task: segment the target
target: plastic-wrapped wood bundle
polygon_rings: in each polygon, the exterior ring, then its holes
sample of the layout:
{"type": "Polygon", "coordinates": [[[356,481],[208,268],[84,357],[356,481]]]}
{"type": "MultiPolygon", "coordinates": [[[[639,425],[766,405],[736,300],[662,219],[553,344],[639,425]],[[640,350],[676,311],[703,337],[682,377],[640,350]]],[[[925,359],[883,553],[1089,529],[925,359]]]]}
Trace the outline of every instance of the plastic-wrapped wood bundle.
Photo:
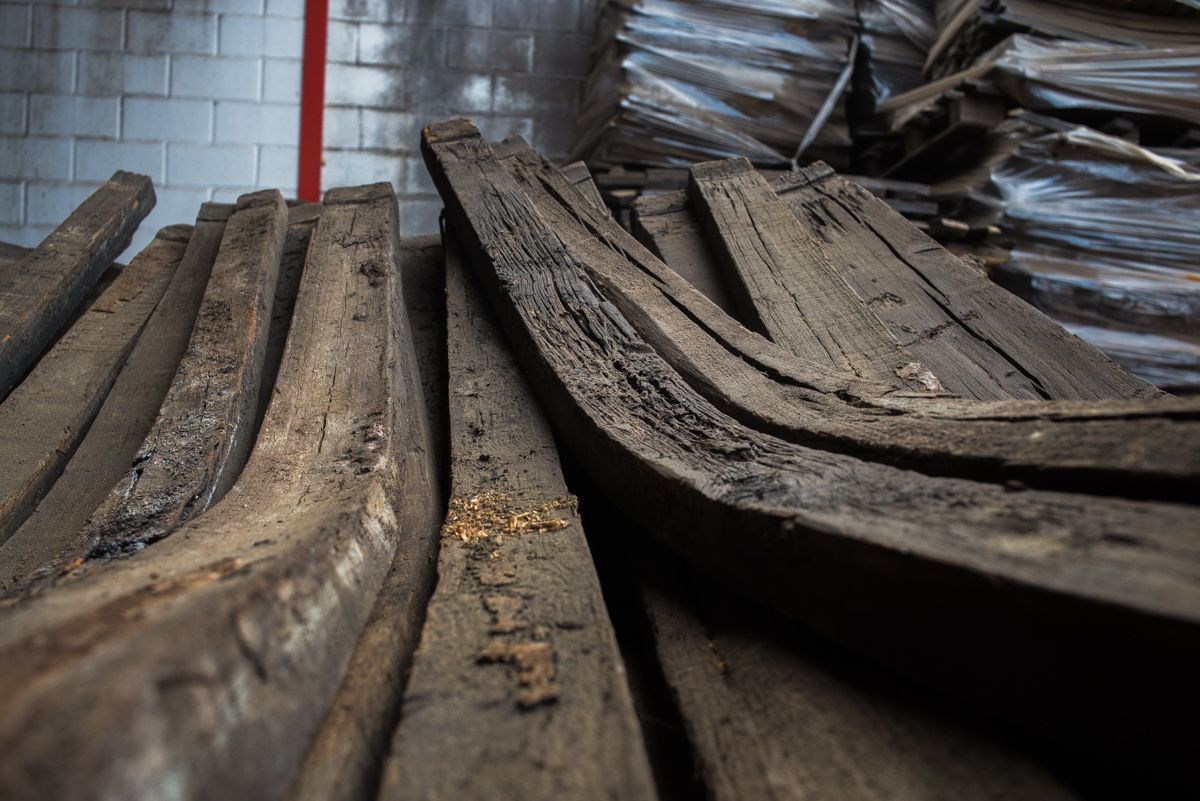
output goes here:
{"type": "Polygon", "coordinates": [[[842,99],[857,48],[855,4],[834,0],[605,0],[601,10],[594,64],[577,127],[576,156],[595,166],[626,163],[650,166],[686,166],[694,162],[743,155],[764,166],[789,164],[800,154],[834,160],[851,145],[842,99]]]}
{"type": "Polygon", "coordinates": [[[1029,115],[1005,126],[1017,142],[1012,154],[992,167],[987,189],[974,193],[976,199],[994,208],[996,221],[1015,244],[1008,264],[995,270],[992,277],[1060,321],[1077,326],[1077,333],[1108,352],[1127,367],[1152,382],[1200,387],[1200,195],[1200,151],[1153,150],[1080,126],[1029,115]]]}
{"type": "Polygon", "coordinates": [[[862,27],[862,48],[866,56],[862,61],[864,68],[863,87],[876,105],[890,97],[916,88],[924,83],[923,68],[927,53],[937,35],[933,0],[860,0],[859,15],[862,27]]]}

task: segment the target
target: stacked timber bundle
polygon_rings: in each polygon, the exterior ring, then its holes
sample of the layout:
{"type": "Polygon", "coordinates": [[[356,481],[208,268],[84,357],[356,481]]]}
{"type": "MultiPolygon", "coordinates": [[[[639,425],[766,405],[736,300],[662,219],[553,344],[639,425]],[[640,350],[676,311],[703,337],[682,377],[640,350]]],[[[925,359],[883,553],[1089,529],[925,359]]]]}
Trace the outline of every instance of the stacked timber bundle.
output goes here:
{"type": "Polygon", "coordinates": [[[273,190],[201,207],[193,224],[167,227],[126,266],[110,266],[154,201],[148,178],[119,173],[34,251],[0,250],[1,451],[8,466],[0,490],[0,794],[11,799],[541,799],[794,798],[1015,800],[1178,795],[1188,787],[1200,702],[1191,690],[1200,644],[1199,400],[1173,398],[1127,372],[936,244],[886,203],[821,164],[768,179],[742,158],[691,165],[686,190],[634,203],[636,239],[615,221],[583,167],[561,172],[516,136],[491,144],[465,119],[426,128],[421,151],[447,210],[444,236],[399,239],[396,199],[387,184],[329,190],[322,203],[289,205],[273,190]]]}

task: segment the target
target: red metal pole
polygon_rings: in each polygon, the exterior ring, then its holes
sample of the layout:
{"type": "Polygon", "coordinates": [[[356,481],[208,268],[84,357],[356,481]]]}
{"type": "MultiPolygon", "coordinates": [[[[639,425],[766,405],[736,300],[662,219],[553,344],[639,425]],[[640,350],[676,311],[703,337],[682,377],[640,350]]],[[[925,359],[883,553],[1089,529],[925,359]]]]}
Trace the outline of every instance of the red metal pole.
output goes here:
{"type": "Polygon", "coordinates": [[[328,0],[306,0],[304,49],[302,67],[301,119],[298,182],[298,199],[318,203],[321,199],[321,171],[328,15],[328,0]]]}

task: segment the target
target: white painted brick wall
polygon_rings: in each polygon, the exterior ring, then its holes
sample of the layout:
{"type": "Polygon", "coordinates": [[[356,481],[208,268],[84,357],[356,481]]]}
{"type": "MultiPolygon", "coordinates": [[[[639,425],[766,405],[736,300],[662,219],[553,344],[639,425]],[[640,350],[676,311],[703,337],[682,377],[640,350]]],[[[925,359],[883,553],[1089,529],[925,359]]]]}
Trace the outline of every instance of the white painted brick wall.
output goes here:
{"type": "Polygon", "coordinates": [[[146,173],[153,178],[159,202],[139,230],[132,247],[142,248],[164,224],[193,221],[200,204],[209,199],[229,199],[256,188],[277,187],[293,197],[297,179],[300,79],[304,0],[0,0],[0,239],[32,247],[117,168],[146,173]]]}
{"type": "MultiPolygon", "coordinates": [[[[294,196],[297,174],[304,0],[0,0],[0,240],[35,245],[77,202],[117,168],[146,172],[154,178],[160,202],[133,242],[141,248],[163,224],[191,221],[201,201],[233,199],[241,192],[272,186],[294,196]]],[[[419,130],[429,123],[452,115],[468,114],[491,139],[517,132],[553,157],[566,155],[591,42],[593,0],[330,0],[323,187],[389,180],[399,193],[405,234],[436,232],[440,203],[419,156],[419,130]]]]}

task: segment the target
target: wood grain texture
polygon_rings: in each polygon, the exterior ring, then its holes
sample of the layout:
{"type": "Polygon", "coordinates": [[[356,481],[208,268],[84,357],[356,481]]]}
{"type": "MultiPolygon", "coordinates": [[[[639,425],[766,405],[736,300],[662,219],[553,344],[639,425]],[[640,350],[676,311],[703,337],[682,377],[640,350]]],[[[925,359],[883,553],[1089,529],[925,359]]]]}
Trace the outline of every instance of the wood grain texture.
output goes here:
{"type": "Polygon", "coordinates": [[[956,719],[940,704],[764,609],[714,591],[714,585],[664,553],[635,540],[642,532],[631,522],[626,541],[663,672],[685,723],[709,797],[718,801],[753,798],[798,801],[833,797],[847,801],[1022,801],[1026,799],[1072,799],[1078,797],[1043,768],[976,722],[956,719]]]}
{"type": "Polygon", "coordinates": [[[896,392],[895,388],[854,378],[825,364],[802,361],[737,324],[688,283],[640,246],[605,212],[594,210],[549,164],[522,142],[507,142],[497,154],[560,237],[585,256],[583,266],[634,327],[698,391],[720,409],[752,428],[802,444],[813,444],[865,458],[912,467],[923,472],[996,481],[1018,480],[1034,486],[1077,489],[1190,500],[1200,464],[1194,444],[1199,436],[1196,400],[1097,402],[966,401],[935,393],[896,392]]]}
{"type": "Polygon", "coordinates": [[[229,495],[205,515],[129,559],[90,563],[60,580],[52,590],[0,606],[0,750],[0,795],[7,799],[142,798],[217,799],[275,797],[282,793],[320,724],[402,536],[394,504],[403,497],[405,419],[421,400],[410,349],[401,337],[408,327],[395,268],[396,204],[388,184],[329,192],[310,249],[277,387],[251,459],[229,495]]]}
{"type": "Polygon", "coordinates": [[[448,244],[446,263],[452,498],[441,540],[437,587],[432,597],[385,775],[381,798],[651,799],[656,796],[621,661],[577,511],[563,480],[552,435],[476,292],[459,263],[455,249],[448,244]]]}
{"type": "Polygon", "coordinates": [[[1013,492],[999,486],[925,476],[796,445],[748,429],[707,403],[670,368],[598,290],[578,253],[547,222],[469,123],[457,120],[425,129],[423,151],[440,193],[531,384],[565,442],[576,452],[608,494],[633,510],[669,547],[757,597],[925,683],[941,686],[1030,732],[1095,753],[1130,747],[1168,771],[1196,743],[1180,699],[1190,684],[1180,652],[1194,653],[1200,608],[1200,555],[1190,534],[1200,523],[1195,508],[1048,492],[1013,492]],[[1101,714],[1093,702],[1099,695],[1111,699],[1101,714]]]}
{"type": "Polygon", "coordinates": [[[375,799],[388,746],[399,716],[402,693],[436,575],[437,534],[446,507],[440,477],[446,469],[445,451],[436,436],[445,432],[445,383],[430,396],[430,385],[445,380],[445,320],[434,319],[445,306],[429,296],[444,297],[444,283],[429,280],[445,275],[442,267],[430,268],[429,261],[441,262],[442,250],[435,236],[432,245],[400,239],[395,256],[410,328],[401,333],[406,356],[420,382],[406,407],[399,448],[404,494],[397,508],[400,543],[328,711],[285,796],[290,801],[342,801],[375,799]]]}
{"type": "Polygon", "coordinates": [[[177,269],[90,427],[59,479],[18,531],[0,547],[0,592],[9,593],[34,577],[55,575],[85,551],[88,543],[79,538],[86,521],[128,469],[153,422],[185,350],[231,206],[211,203],[203,205],[187,240],[177,269]]]}
{"type": "Polygon", "coordinates": [[[150,178],[119,170],[82,204],[36,248],[17,261],[0,267],[0,401],[8,394],[45,350],[73,311],[103,272],[128,245],[138,225],[154,206],[155,198],[150,178]]]}
{"type": "Polygon", "coordinates": [[[126,555],[170,534],[177,526],[201,514],[222,498],[237,477],[254,442],[253,434],[281,256],[287,229],[287,208],[277,190],[242,195],[226,226],[189,342],[154,424],[127,471],[87,523],[81,539],[89,543],[84,558],[105,558],[126,555]]]}
{"type": "Polygon", "coordinates": [[[928,389],[940,388],[938,381],[913,359],[843,279],[827,253],[812,238],[746,158],[693,164],[687,186],[692,206],[708,235],[709,247],[725,269],[726,280],[748,325],[799,357],[872,380],[905,386],[905,374],[923,375],[928,389]]]}
{"type": "Polygon", "coordinates": [[[5,263],[10,264],[23,258],[29,253],[30,249],[19,245],[0,241],[0,263],[5,263]]]}
{"type": "Polygon", "coordinates": [[[0,453],[4,454],[6,469],[0,473],[0,543],[10,538],[57,478],[99,410],[177,267],[190,229],[164,229],[131,265],[123,269],[36,365],[29,375],[0,405],[0,453]]]}

